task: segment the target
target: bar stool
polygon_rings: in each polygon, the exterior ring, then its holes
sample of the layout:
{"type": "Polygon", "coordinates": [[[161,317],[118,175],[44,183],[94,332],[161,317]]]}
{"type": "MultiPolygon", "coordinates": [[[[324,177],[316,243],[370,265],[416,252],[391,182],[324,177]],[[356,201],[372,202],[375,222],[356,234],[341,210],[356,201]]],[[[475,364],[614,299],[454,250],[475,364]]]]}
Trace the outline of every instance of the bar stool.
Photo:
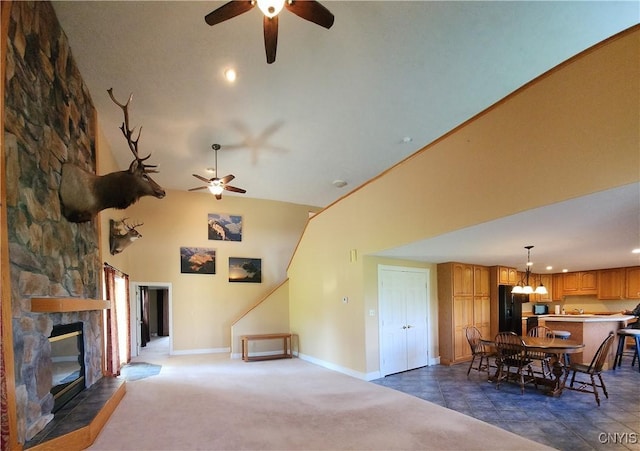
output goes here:
{"type": "Polygon", "coordinates": [[[618,346],[616,355],[614,360],[613,369],[615,370],[616,366],[620,368],[621,364],[622,358],[625,353],[629,353],[632,351],[625,351],[625,343],[627,338],[630,337],[634,338],[635,344],[635,348],[633,351],[632,367],[635,366],[636,359],[638,358],[639,362],[639,372],[640,370],[640,329],[620,329],[617,331],[618,339],[618,346]]]}
{"type": "MultiPolygon", "coordinates": [[[[562,330],[552,330],[553,337],[565,340],[569,339],[571,335],[571,332],[562,330]]],[[[570,363],[569,354],[564,354],[564,363],[566,367],[570,367],[570,363]]]]}

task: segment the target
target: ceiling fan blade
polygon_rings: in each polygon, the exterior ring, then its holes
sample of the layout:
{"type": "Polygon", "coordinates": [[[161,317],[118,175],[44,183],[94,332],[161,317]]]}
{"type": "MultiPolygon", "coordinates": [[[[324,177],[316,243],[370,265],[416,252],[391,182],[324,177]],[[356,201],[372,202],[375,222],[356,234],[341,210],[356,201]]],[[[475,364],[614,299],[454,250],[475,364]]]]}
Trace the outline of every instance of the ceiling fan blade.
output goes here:
{"type": "Polygon", "coordinates": [[[196,174],[192,174],[193,176],[202,181],[206,183],[208,183],[212,180],[203,177],[199,175],[196,174]]]}
{"type": "Polygon", "coordinates": [[[276,58],[277,41],[278,33],[278,17],[277,15],[272,18],[265,16],[263,20],[265,48],[266,54],[267,63],[270,64],[274,62],[276,58]]]}
{"type": "Polygon", "coordinates": [[[205,16],[206,23],[212,26],[237,16],[252,9],[255,6],[253,2],[249,0],[243,0],[241,1],[231,1],[218,8],[205,16]]]}
{"type": "Polygon", "coordinates": [[[223,189],[230,191],[240,193],[246,193],[246,190],[229,185],[224,185],[223,189]]]}
{"type": "Polygon", "coordinates": [[[290,3],[285,1],[285,7],[294,14],[304,19],[328,29],[334,24],[334,15],[325,7],[316,1],[312,0],[303,0],[305,1],[295,0],[290,3]]]}
{"type": "Polygon", "coordinates": [[[199,190],[206,189],[209,187],[207,186],[201,186],[203,187],[199,187],[188,189],[188,191],[194,191],[199,190]]]}
{"type": "Polygon", "coordinates": [[[231,174],[228,175],[220,179],[220,182],[223,184],[225,184],[229,182],[235,178],[235,176],[231,174]]]}

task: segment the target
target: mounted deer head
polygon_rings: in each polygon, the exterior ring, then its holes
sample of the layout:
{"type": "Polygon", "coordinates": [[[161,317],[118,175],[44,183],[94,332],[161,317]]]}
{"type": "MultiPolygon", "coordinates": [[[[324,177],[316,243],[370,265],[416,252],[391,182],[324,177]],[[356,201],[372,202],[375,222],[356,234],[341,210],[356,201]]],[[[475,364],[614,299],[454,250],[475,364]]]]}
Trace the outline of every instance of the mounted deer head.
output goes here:
{"type": "Polygon", "coordinates": [[[110,249],[110,254],[115,255],[121,252],[128,246],[136,240],[143,237],[136,229],[138,227],[143,225],[143,223],[138,223],[131,225],[126,223],[126,217],[119,221],[110,220],[110,233],[109,237],[110,249]]]}
{"type": "Polygon", "coordinates": [[[134,203],[142,196],[153,196],[160,199],[164,197],[166,193],[148,174],[158,172],[155,165],[149,165],[144,163],[152,154],[140,159],[138,151],[138,142],[140,137],[141,127],[134,140],[134,130],[129,127],[129,120],[128,107],[133,95],[132,93],[125,104],[120,103],[114,98],[111,87],[108,92],[113,102],[120,106],[124,114],[124,121],[120,128],[127,141],[134,158],[128,170],[115,172],[102,176],[98,176],[70,163],[63,163],[60,190],[60,197],[63,215],[71,222],[84,222],[92,220],[98,212],[108,208],[124,209],[134,203]]]}

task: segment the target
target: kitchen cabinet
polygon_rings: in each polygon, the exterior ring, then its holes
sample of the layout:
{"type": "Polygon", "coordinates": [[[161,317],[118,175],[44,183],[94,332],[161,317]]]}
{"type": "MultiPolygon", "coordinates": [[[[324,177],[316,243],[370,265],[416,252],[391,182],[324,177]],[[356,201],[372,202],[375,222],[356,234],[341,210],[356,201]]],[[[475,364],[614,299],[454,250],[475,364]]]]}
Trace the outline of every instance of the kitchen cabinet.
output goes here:
{"type": "Polygon", "coordinates": [[[490,271],[488,267],[480,266],[474,266],[473,288],[473,295],[477,297],[490,297],[490,275],[489,273],[490,271]]]}
{"type": "Polygon", "coordinates": [[[530,295],[530,302],[552,302],[553,280],[552,274],[530,274],[530,283],[534,290],[541,284],[547,289],[547,294],[536,294],[530,295]]]}
{"type": "Polygon", "coordinates": [[[506,267],[502,266],[498,266],[498,284],[505,285],[514,285],[518,283],[519,279],[517,270],[514,268],[506,267]]]}
{"type": "Polygon", "coordinates": [[[474,293],[474,286],[473,282],[474,272],[473,265],[454,263],[452,264],[453,274],[453,296],[472,296],[474,293]]]}
{"type": "Polygon", "coordinates": [[[580,272],[563,273],[563,291],[564,295],[597,295],[598,281],[597,271],[584,271],[580,272]]]}
{"type": "Polygon", "coordinates": [[[445,263],[437,265],[438,292],[438,313],[440,357],[443,364],[451,364],[463,361],[467,361],[472,357],[465,331],[466,326],[474,326],[478,328],[483,336],[488,337],[490,333],[490,273],[488,267],[459,263],[445,263]]]}
{"type": "Polygon", "coordinates": [[[598,270],[598,280],[597,284],[598,288],[597,298],[603,300],[614,300],[623,299],[625,295],[625,280],[626,272],[624,268],[618,268],[614,269],[598,270]]]}
{"type": "Polygon", "coordinates": [[[563,282],[564,278],[564,273],[552,274],[552,301],[560,301],[558,302],[564,301],[564,286],[563,282]]]}
{"type": "Polygon", "coordinates": [[[625,272],[626,286],[626,299],[640,299],[640,266],[637,267],[632,267],[626,268],[625,272]]]}

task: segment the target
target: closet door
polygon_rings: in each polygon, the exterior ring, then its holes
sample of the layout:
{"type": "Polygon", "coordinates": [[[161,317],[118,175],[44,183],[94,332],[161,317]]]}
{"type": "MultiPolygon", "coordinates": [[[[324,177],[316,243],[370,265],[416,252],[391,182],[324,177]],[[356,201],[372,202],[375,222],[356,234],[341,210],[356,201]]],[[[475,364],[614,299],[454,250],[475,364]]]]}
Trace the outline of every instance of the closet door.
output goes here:
{"type": "Polygon", "coordinates": [[[427,295],[428,271],[418,268],[410,268],[381,266],[379,270],[379,308],[380,330],[380,363],[381,375],[391,374],[428,365],[428,299],[427,295]]]}

